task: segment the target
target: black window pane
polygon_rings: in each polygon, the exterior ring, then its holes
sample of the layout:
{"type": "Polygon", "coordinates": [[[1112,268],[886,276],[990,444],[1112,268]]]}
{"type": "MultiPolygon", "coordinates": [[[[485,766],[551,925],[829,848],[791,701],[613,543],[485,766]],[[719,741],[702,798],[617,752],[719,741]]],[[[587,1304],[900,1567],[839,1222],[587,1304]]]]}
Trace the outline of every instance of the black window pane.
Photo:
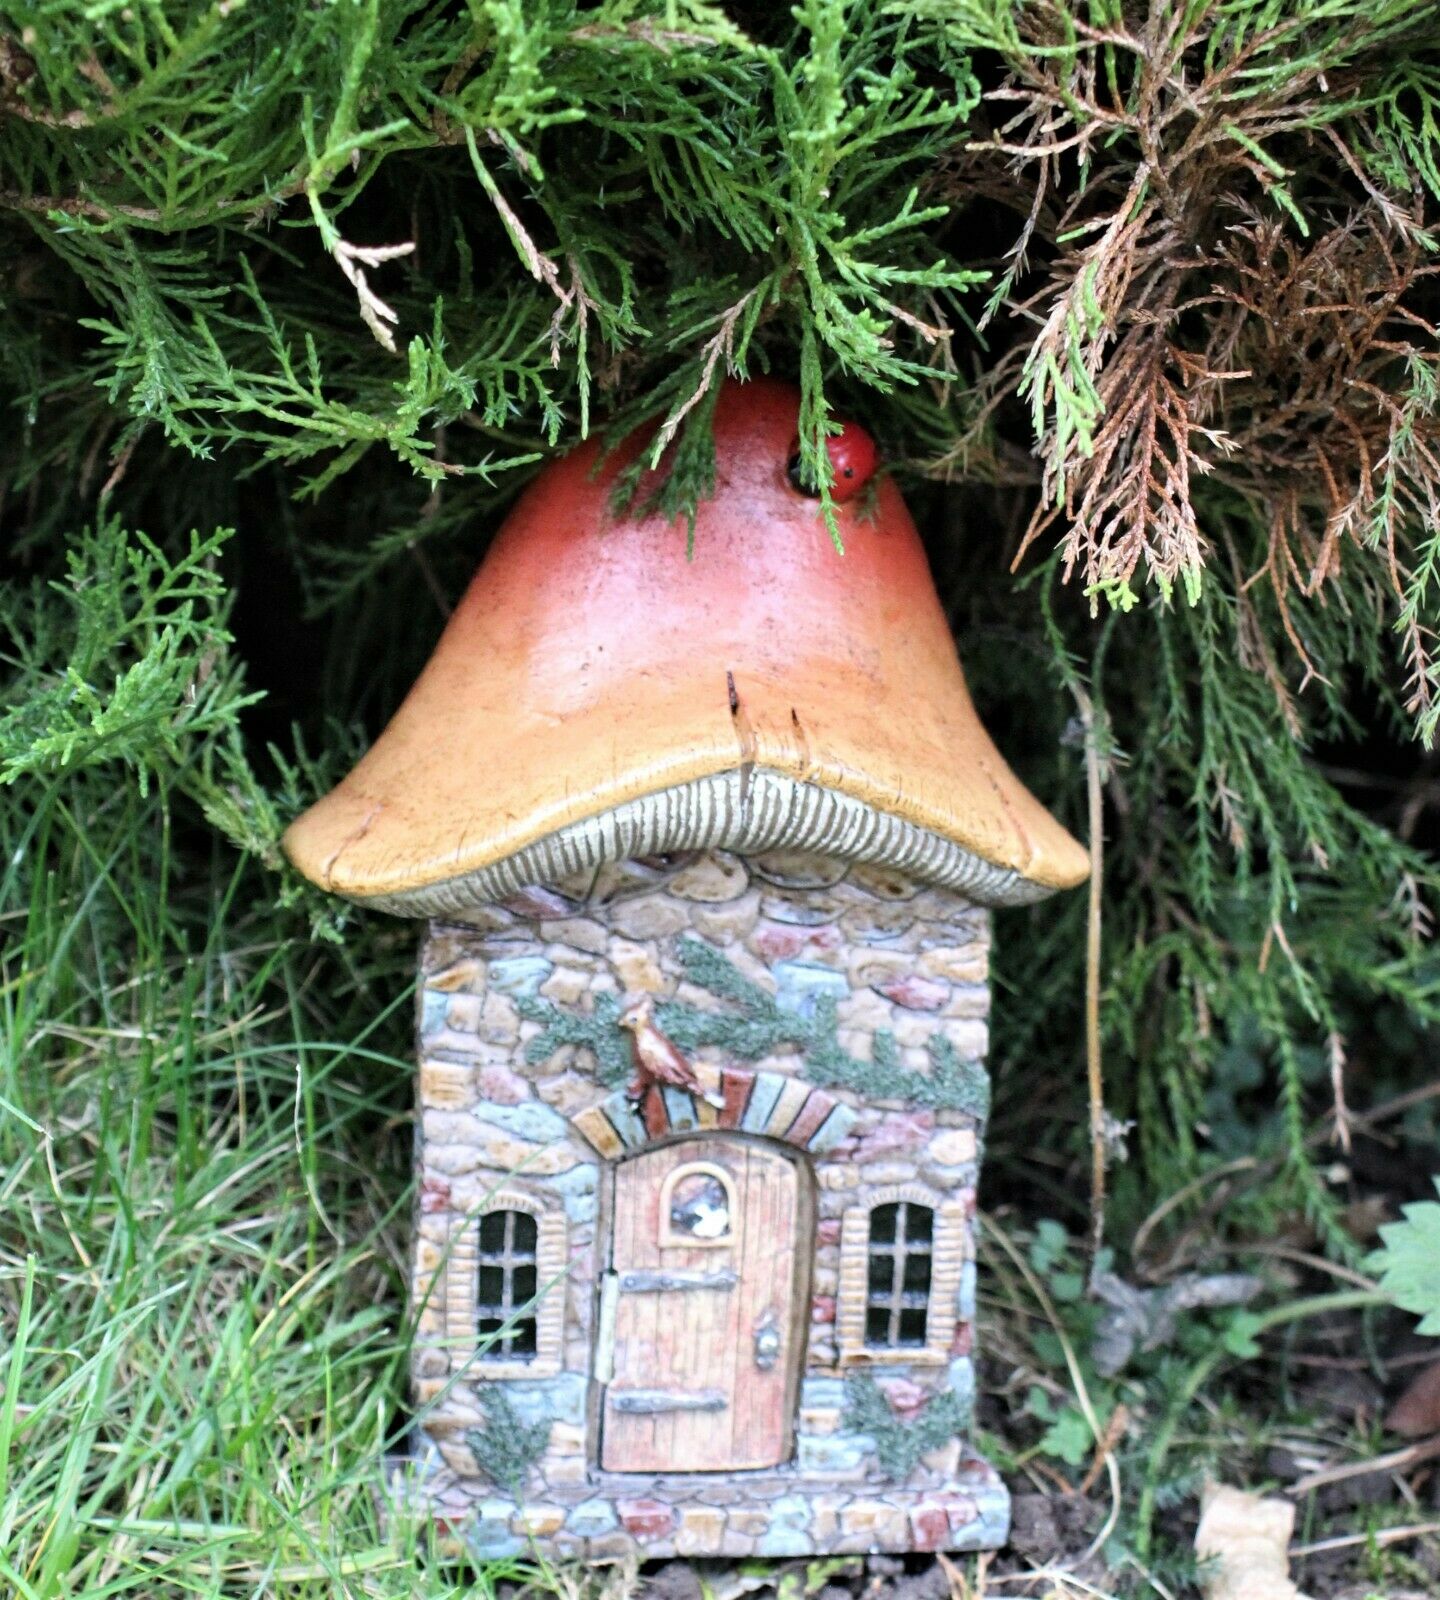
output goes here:
{"type": "Polygon", "coordinates": [[[483,1348],[483,1360],[528,1362],[537,1351],[538,1321],[533,1311],[526,1311],[537,1295],[538,1220],[527,1212],[499,1210],[485,1214],[479,1221],[480,1256],[476,1282],[476,1326],[483,1348]]]}
{"type": "Polygon", "coordinates": [[[870,1215],[870,1245],[867,1273],[866,1343],[875,1348],[911,1348],[924,1346],[931,1284],[934,1219],[932,1208],[902,1200],[874,1207],[870,1215]]]}
{"type": "Polygon", "coordinates": [[[926,1328],[926,1312],[922,1309],[905,1309],[900,1312],[899,1321],[899,1343],[903,1346],[923,1346],[925,1342],[926,1328]]]}

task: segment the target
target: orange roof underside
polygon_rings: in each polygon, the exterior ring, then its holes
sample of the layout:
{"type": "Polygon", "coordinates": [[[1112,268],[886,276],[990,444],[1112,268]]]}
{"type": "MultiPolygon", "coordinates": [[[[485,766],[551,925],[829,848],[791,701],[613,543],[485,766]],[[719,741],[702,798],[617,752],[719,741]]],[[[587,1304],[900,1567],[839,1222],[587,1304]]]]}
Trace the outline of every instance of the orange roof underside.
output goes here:
{"type": "Polygon", "coordinates": [[[850,796],[928,829],[1047,888],[1072,887],[1088,874],[1087,855],[1012,775],[975,714],[915,528],[892,481],[838,510],[845,554],[837,554],[814,502],[796,493],[785,476],[799,403],[793,388],[769,381],[727,386],[716,408],[716,494],[700,506],[689,561],[684,522],[612,517],[607,504],[625,450],[594,474],[599,447],[591,444],[548,466],[517,504],[456,611],[425,670],[379,740],[352,773],[290,828],[284,846],[297,868],[329,890],[360,899],[433,885],[497,862],[550,833],[662,788],[752,764],[850,796]]]}

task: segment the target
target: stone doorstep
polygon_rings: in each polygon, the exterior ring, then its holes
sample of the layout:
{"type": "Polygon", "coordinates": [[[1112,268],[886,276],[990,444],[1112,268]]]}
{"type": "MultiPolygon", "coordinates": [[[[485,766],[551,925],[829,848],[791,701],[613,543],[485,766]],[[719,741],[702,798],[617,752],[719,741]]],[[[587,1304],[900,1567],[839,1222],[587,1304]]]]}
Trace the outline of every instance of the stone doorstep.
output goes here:
{"type": "Polygon", "coordinates": [[[521,1505],[447,1475],[442,1495],[432,1491],[424,1466],[406,1457],[387,1457],[382,1512],[386,1520],[430,1517],[445,1544],[462,1539],[476,1559],[496,1559],[528,1553],[601,1563],[633,1556],[646,1560],[676,1556],[763,1557],[946,1550],[971,1551],[1000,1547],[1009,1536],[1009,1491],[989,1463],[970,1456],[949,1485],[911,1488],[873,1483],[799,1483],[794,1475],[736,1474],[728,1484],[745,1492],[744,1500],[727,1507],[698,1499],[706,1480],[694,1477],[660,1479],[597,1474],[582,1485],[549,1488],[521,1505]]]}

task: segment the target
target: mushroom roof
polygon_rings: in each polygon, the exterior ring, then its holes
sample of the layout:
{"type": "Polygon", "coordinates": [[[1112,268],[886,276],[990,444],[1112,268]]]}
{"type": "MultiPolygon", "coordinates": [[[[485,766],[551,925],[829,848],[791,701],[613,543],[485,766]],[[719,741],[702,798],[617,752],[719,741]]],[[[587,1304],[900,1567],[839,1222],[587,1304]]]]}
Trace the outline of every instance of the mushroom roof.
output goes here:
{"type": "Polygon", "coordinates": [[[631,856],[716,846],[745,851],[800,849],[889,864],[989,903],[1025,902],[1086,878],[1087,854],[1014,777],[976,716],[916,530],[893,481],[837,509],[845,554],[837,554],[814,501],[795,490],[786,473],[797,425],[798,393],[769,380],[727,385],[715,406],[716,490],[698,509],[690,558],[685,521],[612,514],[610,492],[638,440],[603,460],[592,443],[553,463],[531,485],[504,524],[420,677],[379,739],[352,772],[290,827],[284,845],[294,865],[324,889],[406,916],[451,913],[631,856]]]}

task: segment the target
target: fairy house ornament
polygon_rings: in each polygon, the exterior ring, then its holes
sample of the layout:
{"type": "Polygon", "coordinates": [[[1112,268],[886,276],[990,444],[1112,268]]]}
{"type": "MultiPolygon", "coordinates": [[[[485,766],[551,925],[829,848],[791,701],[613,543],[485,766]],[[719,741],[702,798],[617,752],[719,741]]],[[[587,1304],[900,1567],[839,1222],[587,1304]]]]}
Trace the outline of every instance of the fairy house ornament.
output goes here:
{"type": "Polygon", "coordinates": [[[419,1444],[406,1491],[486,1557],[541,1548],[584,1558],[986,1548],[1007,1535],[1007,1491],[967,1443],[973,1376],[975,1187],[986,1108],[989,907],[1033,900],[1085,878],[1085,853],[1014,778],[976,717],[912,520],[860,430],[840,439],[842,557],[790,471],[799,396],[785,384],[727,386],[716,406],[717,485],[688,542],[685,523],[613,515],[610,490],[623,462],[585,446],[542,472],[503,527],[412,692],[362,763],[289,830],[290,859],[316,882],[367,907],[423,919],[413,1377],[419,1444]]]}

